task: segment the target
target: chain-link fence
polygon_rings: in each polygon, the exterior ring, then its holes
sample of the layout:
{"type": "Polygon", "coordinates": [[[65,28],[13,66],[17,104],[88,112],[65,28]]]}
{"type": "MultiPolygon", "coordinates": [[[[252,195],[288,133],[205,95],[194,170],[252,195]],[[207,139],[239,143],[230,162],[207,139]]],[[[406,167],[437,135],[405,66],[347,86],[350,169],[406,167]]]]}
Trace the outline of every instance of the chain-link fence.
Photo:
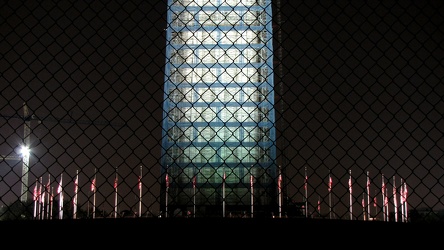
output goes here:
{"type": "Polygon", "coordinates": [[[0,220],[145,217],[269,217],[396,221],[438,221],[443,219],[444,83],[444,8],[442,1],[272,1],[207,0],[132,1],[3,1],[0,6],[0,82],[1,86],[0,103],[0,216],[0,220]]]}

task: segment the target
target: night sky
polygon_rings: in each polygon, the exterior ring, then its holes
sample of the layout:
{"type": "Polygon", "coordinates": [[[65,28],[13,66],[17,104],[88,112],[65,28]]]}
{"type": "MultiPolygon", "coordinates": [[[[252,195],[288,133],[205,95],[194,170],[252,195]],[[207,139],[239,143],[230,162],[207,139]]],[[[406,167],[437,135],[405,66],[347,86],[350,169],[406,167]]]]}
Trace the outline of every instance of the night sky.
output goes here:
{"type": "MultiPolygon", "coordinates": [[[[275,28],[275,89],[278,162],[286,171],[285,183],[290,199],[301,202],[304,192],[304,169],[308,170],[310,202],[314,205],[319,197],[326,212],[328,175],[331,171],[334,182],[334,197],[339,215],[347,218],[349,169],[353,173],[355,206],[359,208],[367,170],[372,180],[372,191],[380,198],[381,174],[386,176],[390,185],[392,176],[406,181],[409,186],[409,205],[413,208],[443,209],[444,89],[442,80],[444,76],[444,7],[442,1],[376,1],[282,1],[279,9],[276,0],[273,4],[275,28]]],[[[65,192],[72,196],[74,174],[78,169],[82,191],[79,202],[85,208],[90,194],[89,187],[96,168],[100,196],[98,205],[109,212],[114,204],[113,184],[116,167],[119,174],[121,203],[120,210],[136,208],[137,202],[137,181],[139,167],[143,165],[144,211],[158,212],[160,172],[160,153],[163,87],[163,69],[165,58],[166,1],[154,2],[130,0],[105,2],[97,1],[7,1],[0,4],[0,115],[0,155],[16,155],[23,136],[23,120],[9,117],[23,115],[22,105],[25,101],[35,118],[32,122],[30,187],[38,177],[57,179],[64,172],[65,192]]],[[[21,164],[16,161],[2,161],[0,165],[0,204],[7,204],[18,198],[21,164]]]]}

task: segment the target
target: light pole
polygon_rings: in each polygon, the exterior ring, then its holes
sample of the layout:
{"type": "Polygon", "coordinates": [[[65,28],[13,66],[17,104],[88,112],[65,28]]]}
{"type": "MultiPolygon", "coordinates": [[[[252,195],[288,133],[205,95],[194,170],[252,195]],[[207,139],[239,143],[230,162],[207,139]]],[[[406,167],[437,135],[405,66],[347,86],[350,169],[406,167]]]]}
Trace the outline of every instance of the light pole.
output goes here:
{"type": "Polygon", "coordinates": [[[23,139],[24,145],[23,145],[21,150],[22,160],[22,175],[21,180],[22,184],[21,193],[20,199],[22,203],[27,202],[28,191],[28,187],[29,161],[29,154],[30,152],[29,147],[30,143],[31,125],[31,117],[30,117],[28,108],[25,101],[25,103],[23,103],[23,117],[25,121],[23,127],[24,125],[24,132],[23,139]]]}
{"type": "Polygon", "coordinates": [[[28,182],[29,164],[29,160],[30,150],[28,146],[24,145],[23,145],[20,152],[22,157],[22,167],[21,186],[21,194],[20,199],[22,203],[26,202],[27,201],[28,187],[28,182]]]}

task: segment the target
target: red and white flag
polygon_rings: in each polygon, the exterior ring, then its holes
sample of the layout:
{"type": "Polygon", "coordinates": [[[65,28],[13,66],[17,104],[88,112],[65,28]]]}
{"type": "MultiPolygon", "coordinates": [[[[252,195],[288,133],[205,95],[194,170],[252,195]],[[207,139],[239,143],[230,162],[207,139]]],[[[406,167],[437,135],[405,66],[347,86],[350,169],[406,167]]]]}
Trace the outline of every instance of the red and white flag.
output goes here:
{"type": "Polygon", "coordinates": [[[169,188],[169,183],[170,185],[169,181],[169,177],[168,172],[165,177],[165,182],[166,188],[169,188]]]}
{"type": "Polygon", "coordinates": [[[114,189],[117,189],[118,187],[118,177],[117,172],[115,177],[114,184],[114,189]]]}
{"type": "Polygon", "coordinates": [[[407,185],[405,181],[403,183],[403,199],[405,203],[407,202],[407,198],[408,194],[407,185]]]}
{"type": "Polygon", "coordinates": [[[348,182],[349,184],[349,192],[351,195],[352,191],[352,178],[351,175],[348,182]]]}
{"type": "Polygon", "coordinates": [[[78,192],[78,172],[74,181],[74,192],[76,196],[78,192]]]}
{"type": "MultiPolygon", "coordinates": [[[[44,210],[44,204],[46,204],[45,198],[46,196],[46,186],[42,183],[44,182],[42,182],[40,186],[41,190],[39,194],[41,198],[41,202],[44,210]]],[[[41,176],[41,180],[43,181],[42,178],[41,176]]]]}
{"type": "Polygon", "coordinates": [[[59,184],[57,190],[57,194],[60,194],[61,193],[63,189],[62,184],[62,178],[63,180],[62,175],[64,173],[61,173],[60,178],[59,184]]]}
{"type": "Polygon", "coordinates": [[[33,200],[36,201],[37,201],[39,197],[38,186],[38,181],[36,178],[36,183],[34,187],[33,194],[33,200]]]}
{"type": "Polygon", "coordinates": [[[328,190],[328,192],[331,192],[332,190],[332,182],[333,184],[331,174],[329,177],[328,190]]]}
{"type": "Polygon", "coordinates": [[[140,173],[138,179],[139,198],[139,209],[138,214],[140,218],[142,215],[142,179],[143,173],[142,175],[143,169],[141,165],[140,167],[140,173]]]}
{"type": "Polygon", "coordinates": [[[63,188],[62,184],[63,178],[63,173],[60,174],[60,179],[59,184],[57,190],[58,195],[59,193],[59,219],[63,219],[63,188]]]}
{"type": "Polygon", "coordinates": [[[382,176],[382,184],[381,191],[383,199],[383,207],[387,206],[388,204],[388,199],[386,199],[387,197],[387,193],[386,193],[387,191],[385,179],[383,173],[382,176]]]}
{"type": "Polygon", "coordinates": [[[114,183],[115,194],[114,209],[114,218],[117,218],[118,214],[118,170],[116,167],[116,173],[114,183]]]}
{"type": "Polygon", "coordinates": [[[94,192],[96,191],[96,177],[94,177],[91,183],[91,191],[94,192]]]}
{"type": "Polygon", "coordinates": [[[74,181],[74,190],[73,207],[73,218],[76,219],[77,217],[77,206],[78,202],[77,201],[79,184],[78,179],[78,169],[76,172],[76,177],[74,181]]]}
{"type": "Polygon", "coordinates": [[[349,187],[349,206],[350,220],[354,219],[353,218],[353,203],[352,186],[352,179],[351,168],[349,171],[349,179],[348,183],[349,187]]]}

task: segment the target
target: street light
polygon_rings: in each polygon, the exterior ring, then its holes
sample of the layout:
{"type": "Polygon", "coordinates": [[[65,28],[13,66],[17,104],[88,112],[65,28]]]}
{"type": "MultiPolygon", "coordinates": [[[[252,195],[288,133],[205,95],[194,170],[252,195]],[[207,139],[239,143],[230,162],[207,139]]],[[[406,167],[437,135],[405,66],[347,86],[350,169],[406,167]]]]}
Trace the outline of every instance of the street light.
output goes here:
{"type": "Polygon", "coordinates": [[[20,153],[22,157],[22,167],[21,186],[21,194],[20,199],[22,203],[26,202],[27,201],[28,187],[28,182],[29,164],[29,160],[30,150],[28,146],[24,145],[20,148],[20,153]]]}

